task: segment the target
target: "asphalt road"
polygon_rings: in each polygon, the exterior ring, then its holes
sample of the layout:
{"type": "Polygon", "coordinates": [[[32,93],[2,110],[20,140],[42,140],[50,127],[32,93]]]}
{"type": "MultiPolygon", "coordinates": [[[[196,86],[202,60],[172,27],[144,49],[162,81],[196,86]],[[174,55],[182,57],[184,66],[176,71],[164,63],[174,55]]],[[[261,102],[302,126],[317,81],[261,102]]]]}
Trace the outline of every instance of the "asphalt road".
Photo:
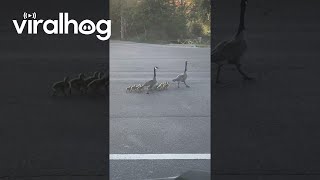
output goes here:
{"type": "MultiPolygon", "coordinates": [[[[210,152],[210,74],[209,48],[173,47],[175,46],[145,44],[126,42],[111,41],[110,46],[110,154],[209,154],[210,152]],[[141,84],[153,78],[153,67],[158,65],[157,76],[157,81],[162,82],[166,81],[170,82],[169,90],[152,92],[150,94],[142,93],[126,93],[126,87],[135,84],[141,84]],[[190,88],[186,88],[183,84],[179,89],[171,80],[184,71],[184,61],[189,60],[187,82],[190,88]]],[[[187,170],[210,170],[210,160],[140,160],[110,160],[110,175],[112,180],[123,179],[143,179],[175,176],[187,170]]]]}

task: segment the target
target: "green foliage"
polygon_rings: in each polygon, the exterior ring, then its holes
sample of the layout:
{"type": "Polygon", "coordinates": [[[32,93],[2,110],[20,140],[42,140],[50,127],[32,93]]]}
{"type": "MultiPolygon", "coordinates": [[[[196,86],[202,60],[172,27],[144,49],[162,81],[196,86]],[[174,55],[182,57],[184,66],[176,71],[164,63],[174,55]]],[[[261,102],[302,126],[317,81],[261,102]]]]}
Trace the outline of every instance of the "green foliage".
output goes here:
{"type": "Polygon", "coordinates": [[[202,24],[196,22],[192,22],[189,27],[190,28],[189,30],[191,34],[192,35],[193,35],[197,37],[201,36],[202,34],[203,36],[203,29],[202,24]]]}
{"type": "Polygon", "coordinates": [[[152,42],[161,40],[162,41],[174,41],[178,39],[187,39],[201,36],[205,37],[210,35],[210,28],[208,33],[208,27],[210,27],[210,20],[206,17],[210,17],[210,0],[182,0],[181,3],[176,3],[172,0],[110,0],[110,8],[112,24],[112,38],[119,39],[121,36],[121,25],[123,30],[124,39],[138,41],[145,41],[152,42]],[[209,7],[205,7],[206,3],[209,3],[209,7]],[[122,18],[122,24],[121,21],[121,16],[122,18]]]}

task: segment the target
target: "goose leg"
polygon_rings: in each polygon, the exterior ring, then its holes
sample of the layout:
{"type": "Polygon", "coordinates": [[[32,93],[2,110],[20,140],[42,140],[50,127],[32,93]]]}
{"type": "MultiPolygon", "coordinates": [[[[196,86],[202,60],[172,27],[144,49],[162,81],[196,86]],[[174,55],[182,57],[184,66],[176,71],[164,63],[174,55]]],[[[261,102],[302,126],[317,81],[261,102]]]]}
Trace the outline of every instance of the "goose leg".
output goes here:
{"type": "Polygon", "coordinates": [[[190,88],[190,86],[186,84],[185,80],[184,83],[187,88],[190,88]]]}
{"type": "Polygon", "coordinates": [[[80,94],[83,94],[83,90],[81,86],[79,88],[80,94]]]}
{"type": "Polygon", "coordinates": [[[53,90],[53,91],[51,95],[52,96],[56,96],[56,90],[53,90]]]}
{"type": "Polygon", "coordinates": [[[247,74],[243,72],[241,68],[241,64],[235,64],[236,67],[238,71],[243,77],[245,80],[250,80],[254,79],[248,76],[247,75],[247,74]]]}
{"type": "Polygon", "coordinates": [[[103,87],[100,87],[98,90],[98,94],[102,96],[104,95],[103,89],[104,91],[103,87]]]}
{"type": "Polygon", "coordinates": [[[151,86],[149,86],[147,90],[147,93],[145,94],[149,94],[149,92],[151,88],[151,86]]]}
{"type": "Polygon", "coordinates": [[[218,84],[222,82],[219,80],[221,68],[223,65],[218,65],[217,74],[216,79],[216,83],[218,84]]]}
{"type": "Polygon", "coordinates": [[[87,89],[85,88],[83,88],[83,94],[87,94],[87,89]]]}
{"type": "Polygon", "coordinates": [[[86,88],[84,87],[83,86],[81,90],[82,94],[86,94],[86,88]]]}
{"type": "Polygon", "coordinates": [[[179,87],[180,81],[178,81],[178,89],[179,87]]]}
{"type": "Polygon", "coordinates": [[[65,89],[62,89],[63,95],[66,96],[67,96],[66,91],[65,93],[65,89]]]}

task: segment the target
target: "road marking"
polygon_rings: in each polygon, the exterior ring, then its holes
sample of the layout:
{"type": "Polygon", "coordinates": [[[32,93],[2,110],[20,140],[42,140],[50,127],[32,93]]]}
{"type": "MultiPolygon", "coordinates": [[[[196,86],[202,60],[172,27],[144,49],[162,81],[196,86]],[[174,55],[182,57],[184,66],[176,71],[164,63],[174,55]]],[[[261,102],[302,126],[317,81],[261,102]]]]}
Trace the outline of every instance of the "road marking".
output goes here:
{"type": "Polygon", "coordinates": [[[210,160],[211,158],[211,154],[110,154],[109,159],[112,160],[210,160]]]}
{"type": "Polygon", "coordinates": [[[179,177],[177,176],[175,176],[173,177],[160,178],[146,179],[144,180],[173,180],[179,177]]]}

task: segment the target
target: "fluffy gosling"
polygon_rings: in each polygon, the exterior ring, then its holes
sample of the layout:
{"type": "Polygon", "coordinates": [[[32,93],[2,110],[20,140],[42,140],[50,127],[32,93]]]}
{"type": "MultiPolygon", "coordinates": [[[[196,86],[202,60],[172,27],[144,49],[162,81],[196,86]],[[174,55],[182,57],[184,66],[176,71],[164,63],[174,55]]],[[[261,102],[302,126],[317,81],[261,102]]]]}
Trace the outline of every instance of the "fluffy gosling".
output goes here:
{"type": "Polygon", "coordinates": [[[52,89],[53,91],[52,96],[56,96],[58,94],[56,93],[61,93],[65,96],[67,96],[66,90],[68,90],[68,91],[70,95],[70,90],[69,77],[67,77],[69,76],[65,77],[63,81],[61,81],[57,82],[52,85],[52,89]]]}
{"type": "Polygon", "coordinates": [[[79,93],[84,93],[85,87],[85,83],[84,81],[85,77],[83,73],[80,73],[79,76],[71,80],[70,81],[70,92],[72,92],[74,90],[81,92],[79,93]]]}
{"type": "Polygon", "coordinates": [[[88,89],[89,90],[93,92],[97,92],[103,88],[105,88],[106,84],[106,76],[102,75],[104,76],[101,75],[104,73],[99,73],[99,77],[101,78],[91,81],[93,82],[89,83],[87,87],[88,89]]]}

